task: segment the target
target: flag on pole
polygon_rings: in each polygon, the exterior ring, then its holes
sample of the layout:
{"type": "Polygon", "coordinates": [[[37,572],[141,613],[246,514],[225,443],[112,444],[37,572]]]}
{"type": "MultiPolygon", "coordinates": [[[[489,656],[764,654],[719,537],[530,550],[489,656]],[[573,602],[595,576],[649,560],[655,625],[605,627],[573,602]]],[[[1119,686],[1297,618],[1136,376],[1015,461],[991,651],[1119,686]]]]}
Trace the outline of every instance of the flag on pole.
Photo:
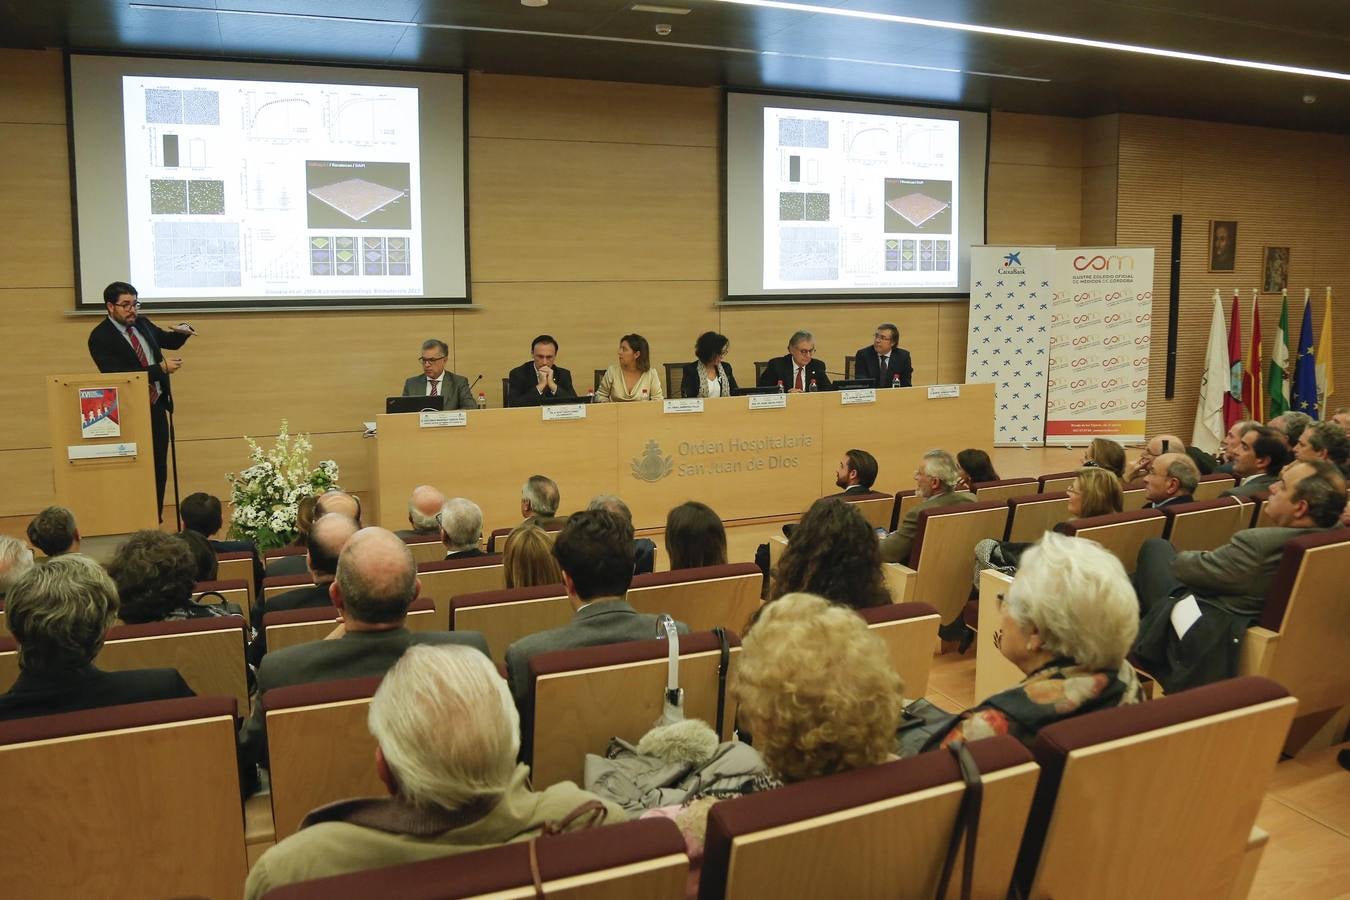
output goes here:
{"type": "Polygon", "coordinates": [[[1253,288],[1252,315],[1252,326],[1248,360],[1243,376],[1242,399],[1250,419],[1260,422],[1265,422],[1265,386],[1263,382],[1262,351],[1262,340],[1256,290],[1253,288]]]}
{"type": "Polygon", "coordinates": [[[1332,343],[1333,336],[1332,315],[1332,292],[1329,285],[1326,289],[1326,302],[1320,340],[1317,345],[1316,358],[1316,379],[1319,398],[1319,409],[1324,413],[1330,409],[1328,399],[1334,392],[1333,354],[1332,343]]]}
{"type": "Polygon", "coordinates": [[[1310,295],[1310,289],[1305,292],[1305,300],[1291,392],[1291,410],[1306,413],[1314,419],[1319,419],[1318,411],[1315,343],[1310,295]]]}
{"type": "Polygon", "coordinates": [[[1202,372],[1197,410],[1193,427],[1192,444],[1205,452],[1214,453],[1219,449],[1227,430],[1224,424],[1224,409],[1230,385],[1230,371],[1227,348],[1224,337],[1224,319],[1220,294],[1216,288],[1213,295],[1213,311],[1205,364],[1202,372]]]}
{"type": "Polygon", "coordinates": [[[1270,404],[1267,413],[1271,419],[1289,410],[1288,360],[1289,356],[1288,337],[1289,333],[1287,289],[1282,294],[1282,309],[1278,328],[1272,346],[1272,355],[1267,378],[1270,404]]]}
{"type": "Polygon", "coordinates": [[[1228,336],[1227,349],[1229,364],[1229,376],[1223,411],[1224,433],[1242,418],[1242,385],[1243,377],[1239,296],[1235,288],[1232,304],[1232,310],[1228,336]]]}

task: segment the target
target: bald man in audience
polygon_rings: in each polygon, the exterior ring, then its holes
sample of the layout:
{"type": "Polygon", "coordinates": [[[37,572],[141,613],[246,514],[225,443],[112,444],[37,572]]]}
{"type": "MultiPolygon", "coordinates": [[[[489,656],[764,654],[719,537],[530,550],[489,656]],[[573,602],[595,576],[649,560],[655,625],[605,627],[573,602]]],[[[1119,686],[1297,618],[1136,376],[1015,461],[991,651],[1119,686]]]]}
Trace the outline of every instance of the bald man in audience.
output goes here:
{"type": "Polygon", "coordinates": [[[1177,552],[1167,540],[1153,537],[1142,544],[1133,581],[1141,604],[1142,620],[1135,650],[1144,669],[1157,678],[1167,694],[1236,675],[1243,634],[1260,616],[1288,540],[1334,528],[1346,506],[1346,482],[1335,466],[1323,459],[1290,463],[1273,482],[1264,509],[1275,525],[1237,531],[1228,543],[1214,550],[1177,552]]]}
{"type": "MultiPolygon", "coordinates": [[[[319,495],[315,502],[313,518],[316,522],[322,516],[332,513],[342,514],[354,520],[360,528],[361,522],[361,506],[359,497],[336,488],[332,488],[319,495]]],[[[305,574],[308,569],[304,555],[291,555],[270,559],[266,565],[266,576],[285,576],[305,574]]]]}
{"type": "Polygon", "coordinates": [[[32,550],[20,541],[10,536],[0,535],[0,601],[4,601],[9,586],[33,564],[34,560],[32,550]]]}
{"type": "Polygon", "coordinates": [[[30,545],[49,558],[72,552],[79,552],[81,539],[74,515],[71,510],[60,506],[49,506],[38,513],[28,524],[26,532],[30,545]]]}
{"type": "Polygon", "coordinates": [[[433,486],[424,484],[414,488],[408,501],[408,518],[411,528],[398,531],[399,537],[412,538],[424,536],[434,537],[440,534],[441,526],[438,518],[446,501],[444,494],[433,486]]]}
{"type": "Polygon", "coordinates": [[[1147,442],[1143,451],[1134,466],[1128,470],[1123,480],[1127,483],[1145,478],[1151,469],[1153,460],[1165,453],[1185,453],[1187,448],[1185,444],[1178,436],[1170,434],[1161,434],[1152,438],[1147,442]]]}
{"type": "Polygon", "coordinates": [[[1153,457],[1147,473],[1143,476],[1148,508],[1160,509],[1167,506],[1192,502],[1194,492],[1199,483],[1200,473],[1194,462],[1183,453],[1173,453],[1169,452],[1153,457]]]}
{"type": "Polygon", "coordinates": [[[446,559],[478,558],[486,555],[480,548],[483,531],[483,514],[480,507],[474,501],[458,497],[445,501],[439,516],[441,532],[441,539],[447,550],[446,559]]]}
{"type": "Polygon", "coordinates": [[[332,603],[340,615],[340,625],[327,639],[273,651],[264,657],[257,673],[258,697],[252,716],[239,731],[245,759],[266,765],[265,709],[262,701],[267,690],[284,686],[383,674],[413,644],[461,644],[489,655],[488,644],[481,633],[469,631],[443,632],[426,631],[412,632],[404,625],[409,607],[421,593],[411,549],[395,534],[382,528],[370,527],[359,530],[348,540],[339,557],[335,579],[329,589],[332,603]]]}

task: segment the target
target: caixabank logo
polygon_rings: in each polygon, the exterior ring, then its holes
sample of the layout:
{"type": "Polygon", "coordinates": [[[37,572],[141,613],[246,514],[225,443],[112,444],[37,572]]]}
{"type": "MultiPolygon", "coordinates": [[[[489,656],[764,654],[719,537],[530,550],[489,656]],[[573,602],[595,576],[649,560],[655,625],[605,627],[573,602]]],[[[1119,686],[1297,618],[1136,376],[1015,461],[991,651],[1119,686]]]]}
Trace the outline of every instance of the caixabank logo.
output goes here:
{"type": "Polygon", "coordinates": [[[1001,275],[1026,275],[1026,270],[1020,259],[1020,250],[1013,251],[1003,256],[1003,263],[997,269],[997,273],[1001,275]]]}

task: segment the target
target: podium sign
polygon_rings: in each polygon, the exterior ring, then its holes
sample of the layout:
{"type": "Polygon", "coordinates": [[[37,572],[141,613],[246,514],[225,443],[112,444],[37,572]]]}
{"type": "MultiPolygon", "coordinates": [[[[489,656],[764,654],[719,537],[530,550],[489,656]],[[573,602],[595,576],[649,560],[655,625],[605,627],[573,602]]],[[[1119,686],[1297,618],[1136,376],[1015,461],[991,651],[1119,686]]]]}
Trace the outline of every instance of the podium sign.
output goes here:
{"type": "Polygon", "coordinates": [[[158,527],[148,387],[145,373],[88,373],[47,376],[49,432],[56,503],[73,510],[82,536],[117,534],[158,527]]]}

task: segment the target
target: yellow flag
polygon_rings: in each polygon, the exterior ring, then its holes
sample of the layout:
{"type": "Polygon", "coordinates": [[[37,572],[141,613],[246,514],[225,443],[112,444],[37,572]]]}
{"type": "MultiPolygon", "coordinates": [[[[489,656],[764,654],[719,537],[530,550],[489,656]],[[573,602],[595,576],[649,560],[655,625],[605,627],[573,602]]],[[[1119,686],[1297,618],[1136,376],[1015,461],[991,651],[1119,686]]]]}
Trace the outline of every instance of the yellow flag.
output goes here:
{"type": "Polygon", "coordinates": [[[1319,396],[1319,410],[1322,418],[1327,418],[1330,411],[1328,400],[1334,391],[1332,303],[1332,292],[1329,285],[1326,289],[1326,300],[1320,338],[1315,356],[1316,362],[1315,367],[1317,388],[1319,396]]]}

